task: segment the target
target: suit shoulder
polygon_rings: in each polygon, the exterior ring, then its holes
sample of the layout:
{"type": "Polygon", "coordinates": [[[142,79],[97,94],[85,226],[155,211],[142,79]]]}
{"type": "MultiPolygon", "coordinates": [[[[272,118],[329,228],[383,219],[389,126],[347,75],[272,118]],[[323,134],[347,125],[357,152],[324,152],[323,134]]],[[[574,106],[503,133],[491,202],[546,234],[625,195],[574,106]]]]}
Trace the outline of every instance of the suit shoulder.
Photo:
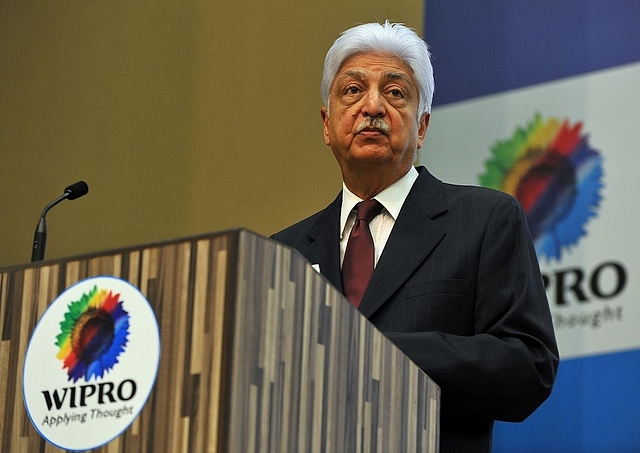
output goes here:
{"type": "Polygon", "coordinates": [[[308,234],[316,223],[324,211],[320,211],[304,219],[299,221],[280,231],[273,234],[271,238],[292,247],[296,247],[302,241],[307,241],[308,234]]]}
{"type": "Polygon", "coordinates": [[[341,192],[327,207],[304,219],[272,235],[271,238],[299,250],[304,250],[309,244],[313,242],[315,236],[329,233],[329,236],[333,236],[338,237],[339,220],[341,201],[341,192]]]}
{"type": "Polygon", "coordinates": [[[416,182],[417,194],[418,198],[424,195],[435,201],[441,194],[446,205],[450,208],[452,204],[460,203],[474,207],[481,207],[485,209],[489,206],[498,204],[519,206],[519,202],[512,196],[499,190],[480,186],[459,184],[447,182],[441,180],[431,175],[425,167],[419,167],[420,178],[416,182]]]}
{"type": "Polygon", "coordinates": [[[505,192],[495,189],[477,186],[444,183],[444,190],[446,202],[450,212],[464,212],[489,219],[507,218],[524,220],[526,217],[525,211],[519,201],[513,196],[505,192]]]}
{"type": "Polygon", "coordinates": [[[511,195],[505,192],[496,189],[479,186],[467,185],[462,185],[443,182],[445,192],[451,196],[473,199],[480,200],[485,200],[490,203],[502,203],[520,205],[519,201],[511,195]]]}

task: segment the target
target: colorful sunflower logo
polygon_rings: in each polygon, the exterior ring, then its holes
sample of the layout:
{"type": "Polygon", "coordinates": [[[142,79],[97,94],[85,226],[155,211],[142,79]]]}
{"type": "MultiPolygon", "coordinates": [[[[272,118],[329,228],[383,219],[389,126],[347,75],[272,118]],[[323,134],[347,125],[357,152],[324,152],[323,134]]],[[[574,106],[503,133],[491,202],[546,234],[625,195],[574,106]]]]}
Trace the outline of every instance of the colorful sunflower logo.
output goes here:
{"type": "Polygon", "coordinates": [[[80,300],[70,303],[61,325],[61,332],[57,337],[56,345],[60,348],[57,358],[62,360],[67,371],[69,380],[75,382],[82,377],[87,381],[94,377],[102,377],[105,371],[111,370],[118,361],[118,357],[125,349],[129,333],[129,314],[123,308],[122,303],[119,299],[120,295],[95,286],[88,294],[83,294],[80,300]]]}
{"type": "Polygon", "coordinates": [[[538,255],[542,257],[560,259],[563,250],[577,243],[580,238],[586,234],[585,227],[588,220],[595,216],[601,200],[602,176],[602,155],[588,145],[588,136],[581,134],[582,122],[571,125],[566,121],[550,118],[544,121],[538,113],[526,128],[517,128],[510,139],[496,143],[492,150],[493,157],[486,162],[486,172],[479,177],[479,184],[507,192],[518,199],[525,211],[538,255]]]}

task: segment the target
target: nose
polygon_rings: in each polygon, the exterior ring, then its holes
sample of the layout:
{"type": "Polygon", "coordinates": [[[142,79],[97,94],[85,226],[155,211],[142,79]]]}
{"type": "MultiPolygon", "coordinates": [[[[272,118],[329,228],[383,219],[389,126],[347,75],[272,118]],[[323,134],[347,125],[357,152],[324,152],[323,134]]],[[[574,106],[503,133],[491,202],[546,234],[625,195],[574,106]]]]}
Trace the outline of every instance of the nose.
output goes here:
{"type": "Polygon", "coordinates": [[[367,92],[363,99],[364,104],[362,109],[365,116],[372,117],[380,117],[385,115],[386,111],[384,103],[384,99],[382,95],[378,91],[372,90],[367,92]]]}

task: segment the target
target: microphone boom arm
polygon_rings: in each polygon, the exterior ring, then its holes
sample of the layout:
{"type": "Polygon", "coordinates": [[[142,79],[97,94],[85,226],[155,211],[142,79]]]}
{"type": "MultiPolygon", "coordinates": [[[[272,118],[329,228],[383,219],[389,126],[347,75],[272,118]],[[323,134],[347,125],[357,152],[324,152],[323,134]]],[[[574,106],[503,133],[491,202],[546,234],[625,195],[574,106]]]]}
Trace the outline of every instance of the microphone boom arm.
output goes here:
{"type": "Polygon", "coordinates": [[[49,210],[59,203],[66,199],[73,200],[85,195],[88,191],[88,186],[84,181],[80,181],[67,187],[63,194],[47,205],[43,210],[35,231],[32,251],[31,262],[41,261],[44,259],[46,243],[47,233],[46,215],[49,210]]]}

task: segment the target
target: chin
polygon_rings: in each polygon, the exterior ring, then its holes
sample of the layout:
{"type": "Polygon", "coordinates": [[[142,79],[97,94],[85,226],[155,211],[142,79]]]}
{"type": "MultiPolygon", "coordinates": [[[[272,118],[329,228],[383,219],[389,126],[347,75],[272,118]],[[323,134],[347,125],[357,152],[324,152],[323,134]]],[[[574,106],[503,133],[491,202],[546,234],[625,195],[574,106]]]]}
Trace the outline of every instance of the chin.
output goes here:
{"type": "Polygon", "coordinates": [[[377,163],[375,162],[387,162],[393,158],[393,152],[389,149],[385,147],[372,146],[368,146],[357,150],[354,150],[350,152],[349,156],[352,161],[377,163]]]}

